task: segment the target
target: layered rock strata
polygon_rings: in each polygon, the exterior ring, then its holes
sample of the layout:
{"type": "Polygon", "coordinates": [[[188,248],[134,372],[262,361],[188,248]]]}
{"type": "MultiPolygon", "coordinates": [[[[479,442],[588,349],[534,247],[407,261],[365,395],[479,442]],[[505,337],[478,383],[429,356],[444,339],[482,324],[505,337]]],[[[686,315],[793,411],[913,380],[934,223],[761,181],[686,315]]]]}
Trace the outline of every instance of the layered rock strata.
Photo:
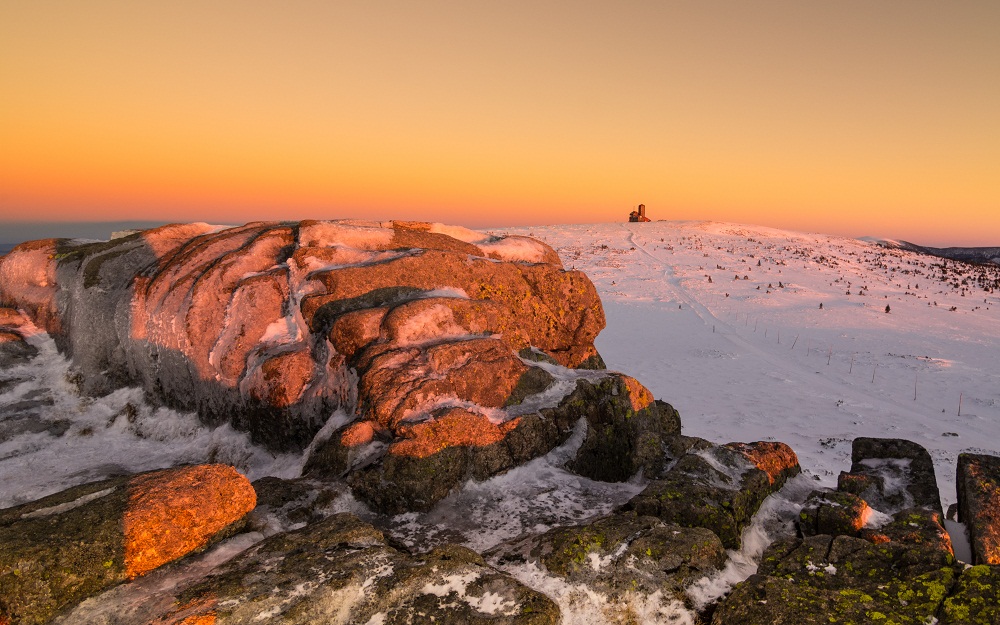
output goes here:
{"type": "Polygon", "coordinates": [[[324,439],[308,468],[318,475],[348,475],[358,495],[382,511],[426,509],[464,479],[488,477],[542,454],[565,441],[581,417],[592,428],[576,462],[577,471],[597,479],[624,480],[641,470],[658,471],[664,455],[660,441],[680,429],[675,412],[631,377],[608,373],[585,375],[574,371],[604,366],[592,343],[606,321],[594,286],[582,272],[565,270],[551,247],[527,237],[496,237],[460,228],[422,223],[309,222],[257,223],[225,229],[202,224],[170,225],[97,244],[53,239],[22,244],[0,260],[0,301],[24,310],[73,359],[84,392],[101,395],[121,385],[140,384],[155,401],[197,412],[209,424],[227,421],[275,449],[302,449],[325,426],[324,439]]]}

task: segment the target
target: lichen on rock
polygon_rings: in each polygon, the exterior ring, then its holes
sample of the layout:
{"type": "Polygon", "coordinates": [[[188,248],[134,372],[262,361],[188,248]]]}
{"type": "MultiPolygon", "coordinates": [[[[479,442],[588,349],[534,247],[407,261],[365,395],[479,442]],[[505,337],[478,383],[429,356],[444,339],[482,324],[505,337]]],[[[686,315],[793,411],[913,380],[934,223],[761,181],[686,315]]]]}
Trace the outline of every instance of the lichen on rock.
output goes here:
{"type": "Polygon", "coordinates": [[[23,625],[46,623],[61,610],[111,586],[141,576],[166,563],[206,547],[236,531],[257,500],[249,482],[231,467],[219,465],[196,465],[106,480],[75,487],[27,504],[0,510],[0,613],[23,625]]]}

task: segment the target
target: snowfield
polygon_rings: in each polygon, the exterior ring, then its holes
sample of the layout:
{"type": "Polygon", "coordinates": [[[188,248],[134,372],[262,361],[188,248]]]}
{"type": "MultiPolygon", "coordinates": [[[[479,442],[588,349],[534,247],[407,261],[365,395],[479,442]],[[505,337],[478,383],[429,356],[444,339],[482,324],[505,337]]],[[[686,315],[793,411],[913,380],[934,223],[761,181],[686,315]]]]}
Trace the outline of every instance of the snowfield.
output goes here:
{"type": "Polygon", "coordinates": [[[566,266],[586,271],[600,293],[608,322],[596,343],[609,368],[628,372],[680,411],[684,433],[716,442],[770,440],[785,442],[796,451],[804,472],[823,486],[835,487],[838,473],[850,469],[851,439],[860,436],[906,438],[925,446],[932,456],[945,509],[956,500],[955,471],[959,452],[1000,454],[1000,266],[984,268],[879,246],[877,242],[727,223],[662,221],[516,228],[499,231],[536,236],[555,248],[566,266]]]}

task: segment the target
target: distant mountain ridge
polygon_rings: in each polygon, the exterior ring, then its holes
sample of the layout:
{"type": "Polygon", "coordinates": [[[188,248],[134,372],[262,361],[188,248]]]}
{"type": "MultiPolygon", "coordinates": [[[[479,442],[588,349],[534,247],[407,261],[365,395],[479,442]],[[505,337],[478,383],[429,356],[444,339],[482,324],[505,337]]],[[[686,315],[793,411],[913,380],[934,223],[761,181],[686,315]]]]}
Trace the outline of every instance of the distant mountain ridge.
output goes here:
{"type": "Polygon", "coordinates": [[[1000,247],[955,247],[939,248],[920,245],[905,241],[900,241],[879,239],[863,238],[861,239],[872,241],[884,247],[901,249],[952,260],[976,263],[987,263],[1000,264],[1000,247]]]}
{"type": "Polygon", "coordinates": [[[1000,264],[1000,247],[958,247],[938,248],[922,246],[907,242],[899,242],[908,250],[954,260],[978,263],[991,263],[1000,264]]]}

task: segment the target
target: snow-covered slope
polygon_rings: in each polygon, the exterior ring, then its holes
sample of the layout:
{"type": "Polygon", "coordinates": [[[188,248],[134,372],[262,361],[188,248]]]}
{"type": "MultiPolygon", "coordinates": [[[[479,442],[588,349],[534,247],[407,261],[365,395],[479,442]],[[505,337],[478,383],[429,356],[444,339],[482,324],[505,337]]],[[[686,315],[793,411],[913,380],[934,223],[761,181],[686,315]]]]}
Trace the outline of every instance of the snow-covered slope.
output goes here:
{"type": "Polygon", "coordinates": [[[685,434],[701,436],[716,442],[770,440],[786,442],[797,451],[804,471],[823,485],[833,486],[840,471],[850,469],[851,438],[863,436],[908,438],[926,447],[933,456],[945,506],[955,501],[955,462],[960,451],[1000,452],[1000,268],[978,268],[860,240],[724,223],[663,221],[643,224],[624,223],[518,228],[508,232],[538,236],[557,249],[566,265],[584,270],[597,285],[609,321],[596,345],[611,368],[627,371],[680,410],[685,434]]]}

